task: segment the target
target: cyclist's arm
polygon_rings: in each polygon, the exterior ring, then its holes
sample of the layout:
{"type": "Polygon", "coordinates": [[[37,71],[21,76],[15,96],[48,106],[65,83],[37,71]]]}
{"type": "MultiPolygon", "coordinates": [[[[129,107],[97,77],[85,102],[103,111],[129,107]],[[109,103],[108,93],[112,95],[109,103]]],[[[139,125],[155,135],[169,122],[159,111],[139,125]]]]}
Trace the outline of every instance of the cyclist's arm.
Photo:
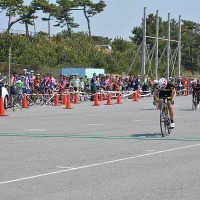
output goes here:
{"type": "Polygon", "coordinates": [[[159,91],[156,87],[154,90],[154,94],[153,95],[154,99],[158,99],[158,95],[159,91]]]}
{"type": "Polygon", "coordinates": [[[172,91],[172,99],[173,101],[176,97],[176,92],[175,87],[172,91]]]}
{"type": "Polygon", "coordinates": [[[200,90],[200,86],[194,86],[193,88],[194,90],[199,91],[200,90]]]}

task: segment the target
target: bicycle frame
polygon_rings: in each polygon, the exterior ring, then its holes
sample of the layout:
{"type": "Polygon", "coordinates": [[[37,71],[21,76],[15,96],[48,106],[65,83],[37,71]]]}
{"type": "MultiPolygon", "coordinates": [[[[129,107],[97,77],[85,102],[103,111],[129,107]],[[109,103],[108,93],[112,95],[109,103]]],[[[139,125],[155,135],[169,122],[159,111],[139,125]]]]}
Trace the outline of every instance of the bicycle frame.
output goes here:
{"type": "Polygon", "coordinates": [[[161,133],[163,137],[167,134],[166,133],[167,131],[169,135],[171,133],[171,129],[169,128],[170,124],[169,110],[168,107],[167,101],[167,97],[164,97],[162,100],[162,105],[160,111],[160,125],[161,133]]]}
{"type": "Polygon", "coordinates": [[[194,97],[192,101],[192,110],[196,110],[197,108],[197,106],[199,102],[199,91],[195,91],[194,97]]]}

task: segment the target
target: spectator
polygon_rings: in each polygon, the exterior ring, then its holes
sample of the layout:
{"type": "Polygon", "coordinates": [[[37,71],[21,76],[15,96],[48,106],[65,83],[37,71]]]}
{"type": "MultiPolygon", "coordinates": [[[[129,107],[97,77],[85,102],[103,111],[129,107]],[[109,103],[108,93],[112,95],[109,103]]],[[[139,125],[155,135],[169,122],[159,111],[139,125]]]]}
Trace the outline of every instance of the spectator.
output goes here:
{"type": "Polygon", "coordinates": [[[80,83],[80,79],[78,78],[78,74],[74,74],[72,79],[71,82],[71,87],[72,85],[75,92],[78,90],[80,83]]]}
{"type": "Polygon", "coordinates": [[[93,76],[90,83],[91,87],[91,93],[92,93],[91,97],[91,101],[94,101],[94,96],[96,92],[97,81],[96,77],[96,73],[93,73],[93,76]]]}
{"type": "Polygon", "coordinates": [[[38,92],[39,92],[41,80],[40,78],[40,74],[37,74],[36,79],[35,77],[34,82],[33,91],[38,92]]]}
{"type": "Polygon", "coordinates": [[[46,85],[53,91],[55,88],[56,82],[55,78],[54,78],[52,73],[49,73],[46,79],[46,85]]]}
{"type": "Polygon", "coordinates": [[[23,69],[22,74],[24,76],[26,76],[27,69],[23,69]]]}
{"type": "Polygon", "coordinates": [[[34,74],[34,70],[31,70],[30,73],[29,81],[30,79],[29,83],[31,89],[34,85],[34,81],[35,77],[34,74]]]}
{"type": "Polygon", "coordinates": [[[85,91],[91,90],[90,89],[90,82],[89,77],[88,79],[86,74],[84,80],[85,87],[85,91]]]}
{"type": "Polygon", "coordinates": [[[85,91],[85,83],[82,77],[80,79],[79,88],[80,86],[80,91],[83,92],[85,91]]]}
{"type": "Polygon", "coordinates": [[[12,85],[16,84],[16,83],[19,78],[18,77],[18,73],[15,71],[14,71],[10,81],[10,85],[12,85]]]}
{"type": "Polygon", "coordinates": [[[30,72],[26,72],[25,80],[23,81],[25,81],[26,89],[29,90],[30,88],[30,72]]]}
{"type": "Polygon", "coordinates": [[[148,77],[147,79],[146,75],[144,75],[142,86],[142,91],[145,91],[146,92],[148,88],[148,77]]]}

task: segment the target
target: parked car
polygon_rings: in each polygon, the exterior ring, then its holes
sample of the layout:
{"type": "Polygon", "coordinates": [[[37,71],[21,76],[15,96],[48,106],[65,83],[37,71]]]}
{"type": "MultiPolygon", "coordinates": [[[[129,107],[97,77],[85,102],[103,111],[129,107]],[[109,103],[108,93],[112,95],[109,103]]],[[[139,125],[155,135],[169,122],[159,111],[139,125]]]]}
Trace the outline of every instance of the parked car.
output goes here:
{"type": "Polygon", "coordinates": [[[2,95],[4,102],[4,108],[7,109],[8,108],[9,100],[9,93],[7,89],[2,82],[1,84],[0,82],[2,90],[2,95]]]}

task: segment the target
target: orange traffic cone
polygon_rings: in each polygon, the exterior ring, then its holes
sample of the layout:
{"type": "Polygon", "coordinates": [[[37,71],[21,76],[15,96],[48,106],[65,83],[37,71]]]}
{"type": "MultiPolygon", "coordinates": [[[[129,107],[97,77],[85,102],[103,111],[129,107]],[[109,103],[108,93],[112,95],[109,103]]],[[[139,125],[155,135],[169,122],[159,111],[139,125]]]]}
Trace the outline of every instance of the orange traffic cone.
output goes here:
{"type": "Polygon", "coordinates": [[[63,94],[62,98],[63,97],[62,101],[63,99],[63,102],[62,102],[65,106],[67,102],[67,98],[66,94],[63,94]]]}
{"type": "Polygon", "coordinates": [[[187,88],[185,86],[184,91],[184,96],[187,96],[188,94],[187,88]]]}
{"type": "Polygon", "coordinates": [[[137,102],[138,100],[138,94],[135,90],[134,95],[134,101],[137,102]]]}
{"type": "Polygon", "coordinates": [[[112,105],[110,93],[108,93],[107,100],[107,104],[104,105],[112,105]]]}
{"type": "Polygon", "coordinates": [[[99,106],[98,99],[98,94],[96,92],[94,100],[94,105],[92,106],[99,106]]]}
{"type": "Polygon", "coordinates": [[[104,99],[103,100],[103,96],[102,92],[100,92],[99,99],[99,101],[103,101],[104,99]]]}
{"type": "Polygon", "coordinates": [[[24,93],[22,101],[22,108],[28,108],[27,103],[27,97],[26,93],[24,93]]]}
{"type": "Polygon", "coordinates": [[[117,100],[116,104],[122,104],[121,97],[120,98],[120,93],[118,92],[117,100]]]}
{"type": "Polygon", "coordinates": [[[67,94],[67,100],[66,107],[63,109],[72,109],[71,105],[70,94],[67,94]]]}
{"type": "Polygon", "coordinates": [[[0,96],[0,116],[9,116],[7,115],[6,115],[4,107],[4,101],[2,96],[0,96]]]}
{"type": "Polygon", "coordinates": [[[78,96],[78,92],[76,92],[75,95],[74,104],[79,104],[78,96]]]}
{"type": "Polygon", "coordinates": [[[60,106],[59,101],[58,94],[55,94],[55,99],[54,106],[60,106]]]}

